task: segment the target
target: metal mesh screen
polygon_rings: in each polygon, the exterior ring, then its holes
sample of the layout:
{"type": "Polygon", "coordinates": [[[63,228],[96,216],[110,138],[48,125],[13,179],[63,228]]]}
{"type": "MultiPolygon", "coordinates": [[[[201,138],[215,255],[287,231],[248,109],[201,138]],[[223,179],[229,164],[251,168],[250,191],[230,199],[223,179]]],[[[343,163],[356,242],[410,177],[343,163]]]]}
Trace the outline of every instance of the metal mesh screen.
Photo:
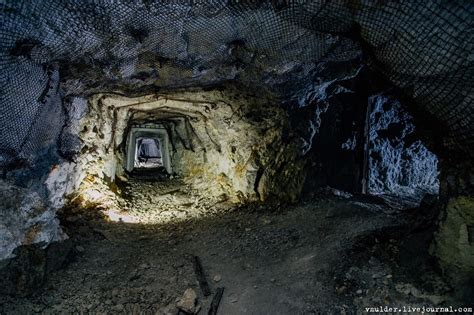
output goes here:
{"type": "MultiPolygon", "coordinates": [[[[472,44],[474,4],[470,1],[375,1],[275,0],[271,1],[231,0],[186,1],[70,0],[0,0],[0,166],[19,158],[29,160],[57,140],[65,121],[62,98],[68,95],[82,95],[96,91],[139,91],[151,87],[171,87],[212,84],[229,80],[238,80],[245,84],[272,86],[272,78],[298,65],[310,66],[325,61],[341,61],[355,58],[362,50],[371,57],[371,66],[378,68],[396,85],[412,96],[420,108],[433,115],[446,129],[446,134],[441,140],[448,149],[472,154],[474,146],[474,119],[472,82],[474,70],[472,54],[472,44]]],[[[290,80],[302,80],[301,71],[290,80]]]]}

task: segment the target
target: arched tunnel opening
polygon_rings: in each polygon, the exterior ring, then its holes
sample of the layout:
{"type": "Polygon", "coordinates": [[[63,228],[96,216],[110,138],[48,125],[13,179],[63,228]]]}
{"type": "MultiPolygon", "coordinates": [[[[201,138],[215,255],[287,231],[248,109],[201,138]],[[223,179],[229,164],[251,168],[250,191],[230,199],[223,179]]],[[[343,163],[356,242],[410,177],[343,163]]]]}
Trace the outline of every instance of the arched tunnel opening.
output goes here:
{"type": "Polygon", "coordinates": [[[470,3],[429,1],[371,3],[311,1],[176,2],[156,1],[46,1],[39,3],[6,0],[0,6],[0,84],[0,314],[54,314],[77,313],[126,314],[354,314],[375,312],[434,313],[447,312],[472,313],[474,288],[474,206],[472,68],[469,23],[473,7],[470,3]]]}

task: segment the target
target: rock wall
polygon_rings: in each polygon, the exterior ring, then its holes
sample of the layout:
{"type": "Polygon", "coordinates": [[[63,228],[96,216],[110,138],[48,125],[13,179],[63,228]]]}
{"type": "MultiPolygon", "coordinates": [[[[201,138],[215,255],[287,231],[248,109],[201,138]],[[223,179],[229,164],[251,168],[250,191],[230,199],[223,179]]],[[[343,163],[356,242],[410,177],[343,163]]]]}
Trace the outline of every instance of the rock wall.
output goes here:
{"type": "Polygon", "coordinates": [[[362,166],[364,142],[364,131],[368,92],[367,81],[371,74],[367,73],[360,61],[355,60],[347,63],[329,63],[322,66],[319,71],[314,73],[315,77],[313,82],[296,91],[295,99],[287,103],[293,127],[299,138],[297,141],[300,145],[303,154],[308,163],[305,171],[307,175],[304,187],[304,195],[310,195],[327,186],[352,192],[357,192],[361,190],[362,166]]]}
{"type": "Polygon", "coordinates": [[[47,200],[43,194],[46,193],[39,183],[29,187],[20,187],[5,181],[0,181],[0,197],[2,201],[2,208],[0,214],[0,260],[14,257],[13,250],[19,246],[40,243],[44,246],[52,242],[61,241],[67,238],[59,226],[59,222],[55,215],[57,208],[47,200]]]}
{"type": "Polygon", "coordinates": [[[289,127],[287,114],[279,107],[274,104],[279,101],[269,96],[244,93],[231,88],[222,90],[182,92],[178,91],[135,98],[128,98],[116,95],[98,94],[90,97],[88,112],[80,121],[77,135],[82,144],[76,159],[73,178],[82,182],[73,195],[88,202],[104,204],[105,200],[110,200],[110,189],[106,189],[118,178],[126,181],[124,169],[126,157],[126,140],[130,126],[135,124],[158,123],[165,126],[169,134],[171,162],[174,174],[189,182],[204,195],[214,196],[224,194],[233,201],[264,200],[271,198],[296,200],[300,193],[303,174],[304,160],[300,159],[298,147],[288,138],[289,127]]]}
{"type": "Polygon", "coordinates": [[[304,188],[304,193],[309,195],[327,186],[350,192],[361,192],[373,194],[388,194],[403,197],[414,197],[419,202],[425,193],[437,194],[439,189],[438,170],[438,159],[425,145],[420,134],[415,129],[414,120],[408,109],[392,94],[383,91],[390,90],[391,85],[376,73],[364,67],[360,60],[356,59],[344,62],[321,63],[313,75],[313,83],[294,86],[294,94],[284,104],[288,111],[293,130],[297,136],[295,140],[300,146],[304,158],[308,160],[304,188]]]}
{"type": "Polygon", "coordinates": [[[370,109],[368,138],[369,142],[369,157],[368,192],[374,194],[391,194],[401,196],[417,196],[421,198],[425,193],[438,194],[439,189],[438,170],[438,159],[435,154],[428,150],[419,138],[414,134],[415,128],[412,117],[399,101],[383,94],[373,96],[369,100],[370,109]]]}
{"type": "Polygon", "coordinates": [[[474,189],[474,170],[468,160],[453,160],[452,157],[441,160],[441,165],[447,165],[441,168],[440,184],[440,200],[441,214],[439,220],[439,227],[435,235],[434,241],[431,247],[431,253],[436,256],[445,275],[450,279],[456,292],[465,292],[465,298],[471,297],[474,292],[474,189]]]}

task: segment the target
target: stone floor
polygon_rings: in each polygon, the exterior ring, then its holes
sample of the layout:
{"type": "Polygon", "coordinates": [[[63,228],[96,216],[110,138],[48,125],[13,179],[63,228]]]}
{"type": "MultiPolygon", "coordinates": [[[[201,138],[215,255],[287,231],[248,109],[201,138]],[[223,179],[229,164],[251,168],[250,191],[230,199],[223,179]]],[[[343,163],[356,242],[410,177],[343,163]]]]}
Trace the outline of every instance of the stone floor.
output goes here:
{"type": "Polygon", "coordinates": [[[371,207],[371,201],[331,196],[324,196],[294,205],[279,204],[236,206],[221,200],[201,200],[197,194],[178,181],[166,183],[131,181],[124,191],[128,200],[121,215],[127,214],[137,219],[136,223],[114,222],[94,210],[74,209],[63,215],[63,223],[74,244],[75,258],[64,268],[51,274],[44,288],[27,298],[0,296],[0,314],[56,314],[83,313],[106,314],[177,314],[183,293],[190,288],[196,293],[202,315],[207,313],[212,297],[219,286],[225,289],[217,314],[341,314],[364,313],[364,308],[382,305],[405,306],[441,305],[454,302],[449,297],[449,289],[422,259],[415,267],[402,257],[408,246],[401,241],[406,238],[414,219],[406,212],[380,211],[380,203],[371,207]],[[194,255],[199,257],[212,294],[204,296],[197,282],[192,262],[194,255]]]}
{"type": "Polygon", "coordinates": [[[122,214],[128,216],[128,219],[143,223],[152,224],[165,223],[173,221],[186,220],[200,217],[216,213],[229,206],[225,197],[218,197],[202,196],[199,191],[193,190],[191,186],[176,178],[171,180],[161,181],[153,181],[131,178],[124,187],[121,201],[122,209],[122,214]]]}

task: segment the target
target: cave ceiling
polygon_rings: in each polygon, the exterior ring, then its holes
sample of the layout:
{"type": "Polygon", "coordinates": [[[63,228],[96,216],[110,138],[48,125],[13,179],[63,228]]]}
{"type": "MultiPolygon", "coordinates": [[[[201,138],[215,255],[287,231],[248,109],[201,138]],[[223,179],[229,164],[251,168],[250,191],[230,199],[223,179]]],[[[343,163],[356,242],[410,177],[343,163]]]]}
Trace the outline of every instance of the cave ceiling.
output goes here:
{"type": "Polygon", "coordinates": [[[58,102],[68,96],[107,92],[123,93],[132,96],[177,88],[216,86],[230,81],[256,90],[267,89],[285,99],[291,99],[331,81],[353,75],[352,70],[365,65],[380,73],[413,99],[418,109],[431,115],[446,128],[446,136],[441,141],[450,149],[472,152],[472,133],[465,130],[473,125],[472,85],[473,65],[468,43],[472,38],[472,24],[468,23],[473,8],[461,1],[454,3],[435,1],[380,2],[335,1],[116,1],[3,1],[0,5],[2,12],[0,57],[2,73],[1,120],[5,122],[2,133],[18,124],[16,116],[23,115],[32,121],[43,104],[58,102]]]}

